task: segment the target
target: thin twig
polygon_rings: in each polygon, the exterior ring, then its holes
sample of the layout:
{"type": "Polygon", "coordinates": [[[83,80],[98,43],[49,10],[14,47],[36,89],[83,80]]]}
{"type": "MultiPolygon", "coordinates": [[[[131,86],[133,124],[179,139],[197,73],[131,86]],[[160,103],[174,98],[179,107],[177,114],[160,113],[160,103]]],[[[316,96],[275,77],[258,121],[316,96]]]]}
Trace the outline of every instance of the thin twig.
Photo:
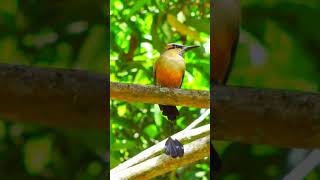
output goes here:
{"type": "Polygon", "coordinates": [[[320,150],[314,150],[297,166],[289,173],[282,179],[284,180],[301,180],[315,168],[320,162],[320,150]]]}
{"type": "MultiPolygon", "coordinates": [[[[119,165],[111,170],[110,173],[111,175],[116,173],[117,172],[124,170],[134,165],[142,162],[153,157],[158,154],[162,151],[165,144],[166,139],[147,149],[128,160],[119,165]]],[[[210,124],[208,124],[198,128],[185,131],[181,131],[178,133],[172,136],[172,138],[177,139],[182,142],[185,141],[190,140],[188,141],[193,140],[197,138],[205,136],[209,134],[210,134],[210,124]]]]}
{"type": "Polygon", "coordinates": [[[203,121],[210,113],[210,109],[208,109],[202,114],[201,115],[198,119],[197,119],[192,122],[189,126],[184,129],[185,130],[193,129],[195,127],[203,121]]]}

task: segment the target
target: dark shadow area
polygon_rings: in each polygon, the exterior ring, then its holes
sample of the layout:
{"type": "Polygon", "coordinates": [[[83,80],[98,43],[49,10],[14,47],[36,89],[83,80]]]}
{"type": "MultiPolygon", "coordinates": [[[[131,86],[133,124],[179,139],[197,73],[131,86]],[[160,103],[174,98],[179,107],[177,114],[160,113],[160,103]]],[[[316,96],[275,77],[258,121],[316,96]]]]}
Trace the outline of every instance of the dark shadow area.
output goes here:
{"type": "MultiPolygon", "coordinates": [[[[104,76],[108,73],[109,37],[108,4],[104,1],[77,1],[73,0],[63,1],[35,1],[31,0],[21,1],[6,1],[0,1],[0,63],[23,65],[44,68],[79,69],[104,76]]],[[[101,179],[105,179],[106,172],[108,172],[106,153],[109,145],[109,139],[106,134],[109,131],[102,127],[98,129],[92,128],[59,128],[59,122],[54,127],[41,124],[12,122],[13,121],[0,114],[0,179],[101,179]]],[[[107,121],[107,89],[105,95],[101,97],[101,101],[105,101],[105,118],[91,121],[107,121]]],[[[47,114],[48,117],[61,113],[55,110],[53,105],[51,114],[47,114]]],[[[101,84],[101,88],[107,88],[107,79],[105,83],[101,84]]],[[[0,83],[0,87],[6,85],[0,83]]],[[[16,111],[23,111],[21,108],[16,111]]]]}
{"type": "MultiPolygon", "coordinates": [[[[284,2],[276,1],[259,1],[252,0],[248,1],[241,1],[241,26],[239,39],[233,65],[229,77],[223,77],[229,80],[226,83],[227,86],[250,87],[260,89],[268,88],[284,90],[292,90],[306,92],[319,93],[320,89],[320,65],[319,57],[320,39],[318,18],[320,14],[320,3],[317,1],[310,1],[306,2],[298,1],[288,1],[284,2]]],[[[281,179],[295,167],[301,163],[313,149],[296,149],[292,147],[283,148],[269,145],[251,144],[241,144],[236,141],[243,141],[247,133],[243,131],[243,137],[238,137],[238,140],[234,139],[224,139],[225,141],[214,141],[215,146],[222,158],[222,171],[217,175],[216,179],[235,179],[239,180],[246,179],[281,179]]],[[[231,51],[233,44],[229,43],[234,34],[232,32],[235,22],[238,17],[231,17],[235,15],[234,6],[240,1],[234,0],[225,0],[223,6],[219,6],[213,7],[213,11],[222,16],[212,17],[212,21],[216,21],[216,31],[212,32],[218,34],[215,42],[213,39],[212,43],[219,51],[213,52],[216,61],[220,61],[211,71],[217,73],[214,80],[217,80],[219,73],[227,62],[221,62],[226,59],[225,55],[231,51]],[[229,28],[223,29],[225,25],[229,28]],[[222,31],[227,29],[231,31],[222,31]]],[[[213,128],[219,129],[219,123],[224,124],[223,113],[214,103],[215,94],[213,94],[212,110],[215,121],[213,128]],[[215,114],[215,106],[217,110],[215,114]]],[[[315,167],[304,179],[319,179],[320,173],[319,168],[315,167]]],[[[234,116],[234,121],[247,118],[234,116]]],[[[236,131],[240,130],[230,124],[229,127],[236,131]]],[[[223,4],[221,0],[215,0],[215,4],[223,4]]],[[[273,117],[264,110],[266,117],[273,117]]],[[[272,126],[268,127],[272,132],[272,126]]],[[[257,132],[257,138],[259,138],[259,132],[257,132]]],[[[278,126],[274,123],[274,127],[278,126]]],[[[253,125],[248,124],[249,127],[253,125]]]]}

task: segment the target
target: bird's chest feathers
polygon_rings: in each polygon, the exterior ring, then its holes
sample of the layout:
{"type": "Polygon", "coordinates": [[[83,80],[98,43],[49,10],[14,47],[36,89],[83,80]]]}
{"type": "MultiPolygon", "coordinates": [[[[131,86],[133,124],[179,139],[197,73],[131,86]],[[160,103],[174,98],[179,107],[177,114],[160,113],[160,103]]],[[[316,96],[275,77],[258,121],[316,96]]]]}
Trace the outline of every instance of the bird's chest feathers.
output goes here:
{"type": "Polygon", "coordinates": [[[185,70],[185,64],[183,58],[183,57],[178,54],[172,55],[168,53],[167,54],[163,54],[160,58],[156,63],[155,67],[156,75],[156,79],[157,85],[168,87],[179,88],[182,82],[185,70]]]}

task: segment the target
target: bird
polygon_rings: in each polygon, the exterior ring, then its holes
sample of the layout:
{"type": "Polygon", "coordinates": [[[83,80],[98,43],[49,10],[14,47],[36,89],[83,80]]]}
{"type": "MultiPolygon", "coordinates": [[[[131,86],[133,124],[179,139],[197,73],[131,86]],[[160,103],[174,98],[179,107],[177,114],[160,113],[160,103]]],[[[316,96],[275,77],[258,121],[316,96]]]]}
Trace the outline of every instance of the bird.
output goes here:
{"type": "MultiPolygon", "coordinates": [[[[174,43],[170,43],[165,46],[165,50],[161,53],[160,57],[154,64],[154,71],[155,85],[162,87],[175,88],[181,88],[186,68],[186,64],[184,60],[184,53],[192,49],[199,47],[198,45],[186,46],[174,43]]],[[[172,139],[171,135],[170,135],[165,143],[164,152],[169,156],[173,158],[182,157],[184,154],[184,148],[182,143],[176,139],[172,139]]],[[[176,106],[168,105],[163,105],[159,104],[159,107],[165,117],[166,116],[169,121],[170,133],[171,134],[173,130],[173,126],[179,114],[179,112],[176,106]]]]}
{"type": "MultiPolygon", "coordinates": [[[[212,57],[210,79],[212,86],[211,90],[213,90],[215,85],[226,85],[227,81],[228,81],[234,60],[239,39],[240,29],[241,11],[240,0],[211,0],[211,5],[213,5],[213,23],[211,23],[212,37],[212,42],[213,46],[210,47],[212,57]]],[[[213,174],[219,172],[222,165],[222,161],[212,144],[210,150],[211,158],[211,175],[213,178],[213,174]]],[[[211,92],[211,107],[213,107],[214,98],[214,94],[211,92]]],[[[214,125],[215,121],[212,120],[211,125],[214,125]]],[[[212,127],[216,128],[215,126],[212,127]]],[[[219,121],[219,119],[216,120],[219,121]]]]}

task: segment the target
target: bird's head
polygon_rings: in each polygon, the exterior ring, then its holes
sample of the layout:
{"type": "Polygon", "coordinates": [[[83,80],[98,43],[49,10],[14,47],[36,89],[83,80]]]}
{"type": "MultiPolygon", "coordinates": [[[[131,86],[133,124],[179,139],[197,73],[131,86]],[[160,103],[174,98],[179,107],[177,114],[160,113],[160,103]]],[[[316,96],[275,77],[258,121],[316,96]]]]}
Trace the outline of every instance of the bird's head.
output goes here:
{"type": "Polygon", "coordinates": [[[174,49],[178,51],[179,53],[183,54],[185,52],[194,48],[201,47],[197,45],[190,46],[186,46],[174,43],[170,43],[166,45],[165,49],[167,50],[174,49]]]}

